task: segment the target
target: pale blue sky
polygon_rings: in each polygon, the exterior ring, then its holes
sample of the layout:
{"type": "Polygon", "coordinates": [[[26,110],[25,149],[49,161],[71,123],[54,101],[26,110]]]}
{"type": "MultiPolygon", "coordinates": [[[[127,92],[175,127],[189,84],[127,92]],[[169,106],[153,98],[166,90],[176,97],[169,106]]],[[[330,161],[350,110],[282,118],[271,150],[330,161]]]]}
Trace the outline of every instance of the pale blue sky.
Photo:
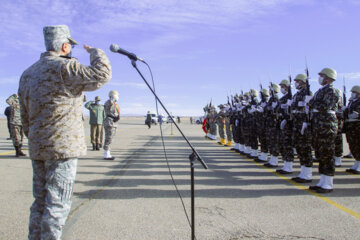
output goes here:
{"type": "MultiPolygon", "coordinates": [[[[65,24],[69,26],[72,36],[81,44],[86,44],[103,49],[109,56],[113,69],[113,79],[100,90],[86,94],[90,100],[98,94],[104,101],[109,91],[116,88],[120,93],[120,106],[123,114],[142,114],[149,110],[155,110],[153,97],[133,68],[127,58],[110,52],[109,45],[115,43],[145,59],[152,67],[159,95],[165,104],[174,115],[201,115],[203,106],[212,98],[215,105],[226,102],[226,94],[259,87],[259,81],[266,87],[270,78],[277,83],[288,76],[291,64],[293,78],[297,73],[305,72],[305,56],[307,56],[313,92],[318,89],[317,74],[323,67],[332,67],[338,71],[339,77],[335,85],[342,88],[342,79],[345,75],[348,92],[354,84],[360,84],[360,67],[359,63],[360,43],[359,23],[360,1],[348,0],[240,0],[215,1],[195,0],[173,1],[169,0],[123,1],[95,0],[85,1],[51,0],[43,1],[12,1],[4,0],[0,12],[0,85],[0,108],[1,114],[6,106],[5,99],[17,90],[19,77],[25,69],[38,59],[44,48],[42,29],[45,25],[65,24]]],[[[88,54],[79,46],[74,49],[73,54],[84,64],[89,64],[88,54]]],[[[146,76],[149,76],[146,67],[141,67],[146,76]]]]}

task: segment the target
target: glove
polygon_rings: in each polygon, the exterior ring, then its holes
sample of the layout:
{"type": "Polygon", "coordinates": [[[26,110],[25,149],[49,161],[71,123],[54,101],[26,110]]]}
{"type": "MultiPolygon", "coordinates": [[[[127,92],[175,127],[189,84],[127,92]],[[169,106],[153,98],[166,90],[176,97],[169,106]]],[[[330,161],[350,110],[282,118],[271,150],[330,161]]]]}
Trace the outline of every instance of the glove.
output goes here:
{"type": "Polygon", "coordinates": [[[110,116],[113,120],[115,122],[119,121],[120,117],[121,116],[114,117],[110,116]]]}
{"type": "Polygon", "coordinates": [[[299,101],[298,104],[299,107],[304,107],[306,105],[305,101],[299,101]]]}
{"type": "Polygon", "coordinates": [[[235,121],[235,126],[237,127],[239,123],[239,120],[237,118],[235,121]]]}
{"type": "Polygon", "coordinates": [[[349,119],[358,119],[359,117],[359,113],[358,112],[354,112],[349,114],[348,115],[349,119]]]}
{"type": "Polygon", "coordinates": [[[264,111],[263,107],[259,106],[257,109],[258,112],[263,113],[264,111]]]}
{"type": "Polygon", "coordinates": [[[267,105],[267,104],[268,103],[264,102],[259,105],[263,108],[267,105]]]}
{"type": "Polygon", "coordinates": [[[273,102],[272,104],[272,108],[276,108],[277,104],[277,102],[273,102]]]}
{"type": "Polygon", "coordinates": [[[308,114],[309,114],[309,107],[305,107],[305,113],[308,114]]]}
{"type": "Polygon", "coordinates": [[[291,106],[293,101],[294,100],[290,99],[286,101],[288,102],[286,104],[289,106],[291,106]]]}
{"type": "Polygon", "coordinates": [[[309,123],[305,122],[302,124],[301,135],[304,135],[306,128],[307,130],[308,125],[308,124],[309,123]]]}
{"type": "Polygon", "coordinates": [[[313,97],[308,95],[306,96],[305,97],[305,102],[308,103],[309,103],[309,102],[312,98],[313,97]]]}
{"type": "Polygon", "coordinates": [[[280,124],[280,128],[282,131],[285,127],[287,122],[286,120],[282,120],[282,122],[280,124]]]}

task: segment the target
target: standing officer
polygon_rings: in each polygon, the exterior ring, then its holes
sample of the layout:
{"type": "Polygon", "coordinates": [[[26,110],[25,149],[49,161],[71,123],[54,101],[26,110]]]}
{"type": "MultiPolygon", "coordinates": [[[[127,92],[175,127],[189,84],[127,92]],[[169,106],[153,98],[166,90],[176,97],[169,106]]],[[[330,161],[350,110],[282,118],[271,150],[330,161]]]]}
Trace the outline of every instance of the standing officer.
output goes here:
{"type": "Polygon", "coordinates": [[[300,160],[301,170],[300,174],[296,177],[291,179],[299,183],[305,183],[312,182],[312,169],[313,163],[311,141],[311,131],[302,131],[303,124],[309,121],[309,117],[308,111],[306,108],[306,102],[311,98],[312,94],[308,95],[306,84],[307,79],[305,74],[299,74],[294,79],[295,83],[295,87],[298,91],[294,95],[292,101],[291,107],[293,123],[293,141],[299,160],[300,160]]]}
{"type": "Polygon", "coordinates": [[[91,101],[90,101],[85,104],[85,108],[89,109],[90,114],[90,118],[89,123],[91,127],[91,132],[90,137],[91,135],[91,141],[93,149],[94,150],[98,150],[100,149],[101,139],[101,131],[103,123],[105,117],[104,106],[100,104],[100,97],[96,95],[95,102],[91,101]]]}
{"type": "Polygon", "coordinates": [[[11,107],[9,106],[5,108],[4,114],[7,118],[7,125],[9,134],[9,138],[6,139],[8,140],[12,140],[11,135],[10,121],[11,117],[11,107]]]}
{"type": "MultiPolygon", "coordinates": [[[[336,116],[337,106],[340,96],[332,84],[336,80],[337,74],[335,70],[330,68],[324,68],[319,74],[319,84],[323,86],[315,93],[313,98],[309,102],[309,106],[312,111],[311,127],[312,129],[313,145],[316,157],[319,162],[319,172],[321,176],[319,183],[315,186],[310,186],[309,189],[314,190],[319,193],[328,193],[333,191],[333,178],[335,171],[334,161],[335,141],[338,129],[338,121],[336,116]]],[[[305,123],[304,128],[308,127],[305,123]]]]}
{"type": "Polygon", "coordinates": [[[90,54],[90,66],[81,65],[77,59],[70,57],[72,48],[77,42],[71,37],[68,27],[64,25],[43,27],[43,31],[45,40],[46,52],[42,53],[40,59],[26,70],[21,77],[19,87],[19,95],[21,107],[21,117],[25,133],[29,141],[29,151],[33,169],[33,195],[35,200],[30,209],[29,230],[28,240],[49,239],[61,239],[62,230],[71,207],[71,198],[76,174],[77,158],[87,153],[82,120],[84,91],[93,91],[99,88],[111,79],[111,67],[108,59],[102,50],[84,45],[85,50],[90,54]]]}
{"type": "Polygon", "coordinates": [[[20,105],[19,100],[17,94],[13,94],[5,101],[10,105],[11,109],[10,120],[10,128],[11,136],[13,143],[13,145],[16,151],[16,157],[22,156],[26,156],[22,151],[23,138],[24,136],[22,121],[21,122],[20,105]]]}
{"type": "Polygon", "coordinates": [[[226,119],[225,110],[225,106],[222,104],[221,104],[218,106],[220,110],[216,117],[216,121],[218,125],[218,129],[220,138],[220,142],[219,140],[218,144],[223,145],[225,145],[226,144],[224,128],[225,128],[225,117],[226,119]]]}
{"type": "Polygon", "coordinates": [[[217,115],[216,108],[215,106],[211,106],[210,109],[210,111],[208,115],[209,131],[210,129],[209,138],[212,140],[216,140],[217,138],[217,130],[216,117],[217,115]]]}
{"type": "Polygon", "coordinates": [[[353,155],[355,159],[355,164],[350,168],[345,171],[355,174],[360,174],[360,117],[360,86],[356,84],[351,90],[351,98],[354,99],[350,102],[345,110],[344,117],[345,115],[345,129],[347,140],[349,144],[350,151],[353,155]]]}
{"type": "Polygon", "coordinates": [[[110,146],[112,142],[113,137],[115,136],[116,130],[117,129],[116,122],[119,121],[120,117],[120,110],[118,104],[117,106],[117,102],[119,99],[119,95],[117,91],[113,90],[109,92],[109,100],[107,100],[104,106],[105,112],[104,128],[105,130],[105,140],[103,148],[104,150],[104,159],[107,160],[114,160],[115,158],[111,156],[110,150],[110,146]]]}
{"type": "Polygon", "coordinates": [[[292,129],[292,121],[290,117],[290,112],[289,103],[291,103],[292,97],[289,92],[290,88],[290,81],[285,79],[281,81],[280,85],[281,87],[281,91],[283,95],[280,99],[278,109],[280,125],[280,150],[284,164],[283,168],[277,170],[278,173],[283,174],[291,174],[293,170],[294,152],[293,154],[292,129]]]}

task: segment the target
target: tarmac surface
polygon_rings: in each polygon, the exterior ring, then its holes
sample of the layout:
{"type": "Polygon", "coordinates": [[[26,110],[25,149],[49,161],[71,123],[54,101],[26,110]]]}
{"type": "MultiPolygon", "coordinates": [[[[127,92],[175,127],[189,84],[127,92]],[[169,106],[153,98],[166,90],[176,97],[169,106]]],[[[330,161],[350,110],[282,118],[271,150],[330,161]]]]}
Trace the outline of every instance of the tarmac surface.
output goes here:
{"type": "MultiPolygon", "coordinates": [[[[283,176],[276,174],[274,169],[268,169],[248,158],[206,139],[200,125],[191,125],[186,121],[179,125],[189,139],[209,166],[207,171],[197,161],[195,170],[196,238],[205,240],[268,239],[360,239],[360,176],[344,173],[353,163],[354,159],[344,159],[342,167],[336,169],[333,192],[326,195],[318,195],[307,190],[309,184],[297,184],[289,179],[298,174],[300,168],[297,158],[294,163],[294,174],[283,176]]],[[[63,232],[63,240],[123,239],[128,240],[177,240],[190,239],[191,230],[182,205],[170,176],[161,141],[159,126],[153,126],[150,130],[145,126],[143,118],[121,118],[113,147],[112,154],[117,158],[113,161],[103,160],[103,151],[92,151],[87,137],[89,149],[87,156],[80,158],[74,191],[72,209],[63,232]]],[[[0,122],[0,210],[0,240],[27,239],[29,210],[32,200],[32,173],[31,160],[27,157],[15,158],[11,141],[5,139],[8,137],[6,122],[3,118],[0,122]]],[[[167,157],[171,171],[190,217],[190,167],[188,157],[191,151],[176,129],[171,130],[171,124],[163,124],[167,157]]],[[[313,169],[314,179],[312,184],[316,184],[319,178],[316,163],[313,169]]],[[[84,131],[89,132],[88,125],[84,131]]]]}

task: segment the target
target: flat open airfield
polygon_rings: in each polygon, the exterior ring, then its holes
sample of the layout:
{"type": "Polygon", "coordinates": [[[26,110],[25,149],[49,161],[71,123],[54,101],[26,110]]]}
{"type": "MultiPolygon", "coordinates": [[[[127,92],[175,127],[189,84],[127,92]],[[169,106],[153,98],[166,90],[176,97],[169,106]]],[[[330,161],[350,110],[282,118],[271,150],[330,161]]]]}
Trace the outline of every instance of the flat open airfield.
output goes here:
{"type": "MultiPolygon", "coordinates": [[[[204,170],[200,163],[196,163],[195,175],[196,183],[196,239],[222,239],[226,240],[245,239],[360,239],[360,176],[344,173],[353,163],[353,159],[344,159],[342,168],[337,168],[333,193],[321,196],[307,191],[308,184],[296,184],[289,179],[299,173],[299,162],[295,161],[294,175],[281,176],[276,174],[274,169],[267,169],[231,150],[205,138],[200,125],[191,125],[185,120],[179,125],[209,166],[209,170],[204,170]]],[[[87,141],[89,148],[88,155],[79,159],[72,209],[63,234],[63,240],[121,239],[136,240],[161,240],[190,239],[190,228],[185,216],[182,206],[170,177],[164,155],[158,126],[153,126],[149,131],[144,124],[144,118],[121,118],[114,143],[112,154],[117,158],[113,161],[103,160],[103,151],[91,151],[88,137],[87,141]]],[[[11,142],[8,138],[6,122],[3,118],[0,122],[0,176],[0,239],[27,239],[29,208],[33,200],[32,193],[32,171],[31,162],[28,157],[15,158],[11,142]]],[[[172,137],[170,124],[164,124],[164,132],[167,154],[173,175],[183,198],[190,216],[190,173],[188,156],[191,152],[176,129],[172,137]]],[[[314,169],[314,184],[319,179],[316,162],[314,169]]],[[[86,124],[86,133],[90,132],[86,124]]]]}

